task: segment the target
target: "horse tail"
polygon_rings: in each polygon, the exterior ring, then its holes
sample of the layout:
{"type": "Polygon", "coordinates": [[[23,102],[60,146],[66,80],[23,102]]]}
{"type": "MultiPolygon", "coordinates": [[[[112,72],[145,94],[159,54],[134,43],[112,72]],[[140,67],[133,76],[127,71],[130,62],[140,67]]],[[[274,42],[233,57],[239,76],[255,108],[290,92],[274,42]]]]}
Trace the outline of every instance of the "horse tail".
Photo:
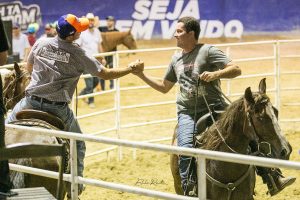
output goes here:
{"type": "MultiPolygon", "coordinates": [[[[13,185],[13,188],[25,188],[26,186],[25,180],[27,175],[27,174],[20,172],[15,171],[11,171],[10,176],[11,181],[13,185]]],[[[14,160],[14,163],[19,165],[28,166],[32,166],[32,162],[30,158],[25,158],[27,159],[18,159],[14,160]]]]}

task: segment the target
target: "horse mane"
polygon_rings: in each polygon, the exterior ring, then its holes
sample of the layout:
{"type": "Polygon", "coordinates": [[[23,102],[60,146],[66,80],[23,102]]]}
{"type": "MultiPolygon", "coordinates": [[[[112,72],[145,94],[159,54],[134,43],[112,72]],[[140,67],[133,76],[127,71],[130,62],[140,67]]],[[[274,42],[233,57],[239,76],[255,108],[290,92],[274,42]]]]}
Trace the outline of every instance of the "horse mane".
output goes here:
{"type": "MultiPolygon", "coordinates": [[[[243,130],[243,128],[245,116],[244,95],[237,100],[232,103],[225,111],[221,116],[219,120],[216,123],[216,125],[213,125],[206,131],[203,134],[202,141],[203,139],[203,144],[200,148],[211,150],[217,150],[220,145],[222,142],[222,140],[218,133],[217,128],[221,133],[224,139],[226,140],[230,135],[240,131],[241,133],[243,130]]],[[[266,101],[264,100],[269,100],[269,97],[265,94],[257,93],[253,93],[254,101],[253,109],[258,109],[262,106],[265,106],[266,101]]]]}
{"type": "Polygon", "coordinates": [[[220,118],[216,123],[216,127],[215,125],[213,125],[203,133],[203,142],[204,140],[203,146],[200,147],[204,149],[215,150],[219,147],[222,142],[222,140],[219,135],[217,129],[217,127],[220,131],[225,140],[232,132],[233,132],[239,129],[239,123],[236,123],[236,119],[243,119],[244,112],[243,111],[244,106],[243,103],[243,97],[241,97],[241,98],[231,104],[227,108],[220,118]]]}
{"type": "Polygon", "coordinates": [[[233,102],[225,111],[221,116],[220,118],[216,123],[216,125],[212,125],[208,130],[203,133],[203,146],[201,146],[201,148],[211,150],[215,150],[219,147],[222,142],[222,140],[219,135],[216,128],[217,125],[218,131],[219,129],[221,133],[225,140],[232,133],[239,129],[239,123],[235,123],[237,119],[243,119],[244,112],[243,97],[241,97],[241,98],[233,102]]]}

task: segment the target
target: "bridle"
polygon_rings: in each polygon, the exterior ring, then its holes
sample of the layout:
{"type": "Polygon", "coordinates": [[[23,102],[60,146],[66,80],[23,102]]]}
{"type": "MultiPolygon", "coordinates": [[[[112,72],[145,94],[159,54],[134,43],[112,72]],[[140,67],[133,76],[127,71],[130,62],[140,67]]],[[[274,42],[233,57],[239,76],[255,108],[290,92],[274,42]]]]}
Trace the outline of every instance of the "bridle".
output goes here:
{"type": "MultiPolygon", "coordinates": [[[[254,135],[255,139],[253,140],[257,143],[258,147],[256,148],[258,148],[256,152],[253,152],[250,154],[255,155],[263,155],[269,157],[271,154],[272,150],[272,146],[269,142],[265,141],[260,141],[260,138],[257,129],[254,124],[253,121],[253,120],[250,114],[250,110],[249,105],[247,108],[246,101],[244,98],[244,103],[246,115],[245,121],[243,127],[243,132],[245,132],[245,128],[247,123],[246,120],[248,121],[248,127],[252,127],[253,131],[254,131],[254,135]],[[268,148],[265,148],[265,144],[266,146],[268,148]]],[[[259,103],[268,103],[268,99],[266,99],[259,103]]]]}
{"type": "MultiPolygon", "coordinates": [[[[254,132],[253,136],[255,141],[258,145],[258,149],[257,152],[252,153],[255,154],[259,154],[270,155],[271,153],[271,144],[267,142],[263,141],[264,142],[259,142],[259,137],[257,131],[257,129],[254,124],[252,118],[250,114],[250,108],[247,106],[245,98],[244,101],[244,106],[245,110],[244,111],[246,116],[245,119],[243,126],[243,132],[245,132],[246,123],[247,125],[248,123],[248,127],[252,128],[254,132]],[[261,151],[262,147],[260,146],[263,145],[266,144],[268,148],[268,152],[266,153],[261,151]]],[[[230,182],[226,184],[219,181],[212,177],[206,172],[206,177],[212,184],[216,185],[221,188],[227,189],[228,193],[227,198],[227,200],[230,200],[233,192],[250,174],[253,168],[253,165],[249,165],[249,166],[246,172],[235,181],[234,182],[230,182]]],[[[206,98],[203,92],[202,94],[203,98],[210,114],[211,118],[219,136],[228,149],[234,153],[239,153],[231,147],[227,143],[225,139],[218,128],[216,124],[216,121],[209,106],[206,98]]]]}
{"type": "Polygon", "coordinates": [[[3,94],[6,94],[10,91],[12,91],[12,95],[13,94],[11,98],[7,98],[7,95],[6,95],[3,97],[5,104],[6,109],[8,104],[8,103],[12,102],[17,99],[24,96],[25,94],[25,90],[22,92],[16,95],[15,94],[18,82],[26,75],[27,76],[30,74],[26,71],[19,74],[18,75],[16,71],[15,74],[15,78],[11,81],[10,82],[7,86],[3,91],[3,94]]]}

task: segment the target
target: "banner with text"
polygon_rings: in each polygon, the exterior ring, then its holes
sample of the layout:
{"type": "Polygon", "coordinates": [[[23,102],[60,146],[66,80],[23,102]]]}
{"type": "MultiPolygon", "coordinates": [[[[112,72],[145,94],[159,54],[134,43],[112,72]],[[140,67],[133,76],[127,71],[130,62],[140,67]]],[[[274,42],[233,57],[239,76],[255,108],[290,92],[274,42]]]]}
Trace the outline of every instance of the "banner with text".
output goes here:
{"type": "Polygon", "coordinates": [[[0,0],[0,14],[2,19],[11,20],[20,24],[24,31],[30,23],[36,22],[42,26],[49,22],[52,23],[62,15],[70,13],[80,16],[86,15],[89,11],[100,17],[100,25],[105,25],[105,17],[112,14],[116,19],[116,28],[122,31],[131,29],[135,38],[140,39],[149,39],[156,38],[169,39],[173,36],[175,29],[177,20],[181,17],[186,16],[192,16],[200,21],[201,31],[200,37],[212,38],[227,37],[233,37],[240,38],[244,33],[295,31],[299,31],[300,27],[299,13],[300,5],[300,1],[290,0],[221,0],[121,0],[111,0],[107,1],[91,0],[87,1],[71,0],[49,1],[28,0],[16,1],[0,0]]]}

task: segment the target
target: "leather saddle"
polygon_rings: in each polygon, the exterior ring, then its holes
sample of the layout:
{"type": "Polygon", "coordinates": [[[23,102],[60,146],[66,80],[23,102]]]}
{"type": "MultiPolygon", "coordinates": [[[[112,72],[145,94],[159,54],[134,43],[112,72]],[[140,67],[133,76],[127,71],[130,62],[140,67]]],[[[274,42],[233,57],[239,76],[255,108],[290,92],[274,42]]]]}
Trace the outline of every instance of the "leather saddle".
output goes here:
{"type": "Polygon", "coordinates": [[[213,123],[212,117],[213,117],[216,122],[220,117],[220,115],[226,111],[222,108],[221,110],[217,105],[217,107],[212,104],[213,105],[209,105],[211,110],[212,116],[209,112],[204,115],[197,121],[196,126],[198,132],[197,133],[195,136],[195,142],[194,146],[197,147],[201,148],[202,144],[206,141],[203,141],[203,135],[202,133],[206,131],[213,123]]]}
{"type": "MultiPolygon", "coordinates": [[[[196,124],[196,127],[198,131],[198,134],[201,134],[203,132],[209,127],[213,124],[213,121],[210,113],[207,113],[200,118],[199,119],[196,124]]],[[[212,115],[215,120],[217,121],[221,115],[223,112],[224,114],[224,110],[210,110],[212,111],[212,115]]]]}
{"type": "Polygon", "coordinates": [[[61,119],[54,115],[43,111],[30,109],[24,109],[16,114],[16,119],[19,120],[27,120],[34,119],[41,120],[53,126],[59,130],[65,130],[65,125],[61,119]]]}

